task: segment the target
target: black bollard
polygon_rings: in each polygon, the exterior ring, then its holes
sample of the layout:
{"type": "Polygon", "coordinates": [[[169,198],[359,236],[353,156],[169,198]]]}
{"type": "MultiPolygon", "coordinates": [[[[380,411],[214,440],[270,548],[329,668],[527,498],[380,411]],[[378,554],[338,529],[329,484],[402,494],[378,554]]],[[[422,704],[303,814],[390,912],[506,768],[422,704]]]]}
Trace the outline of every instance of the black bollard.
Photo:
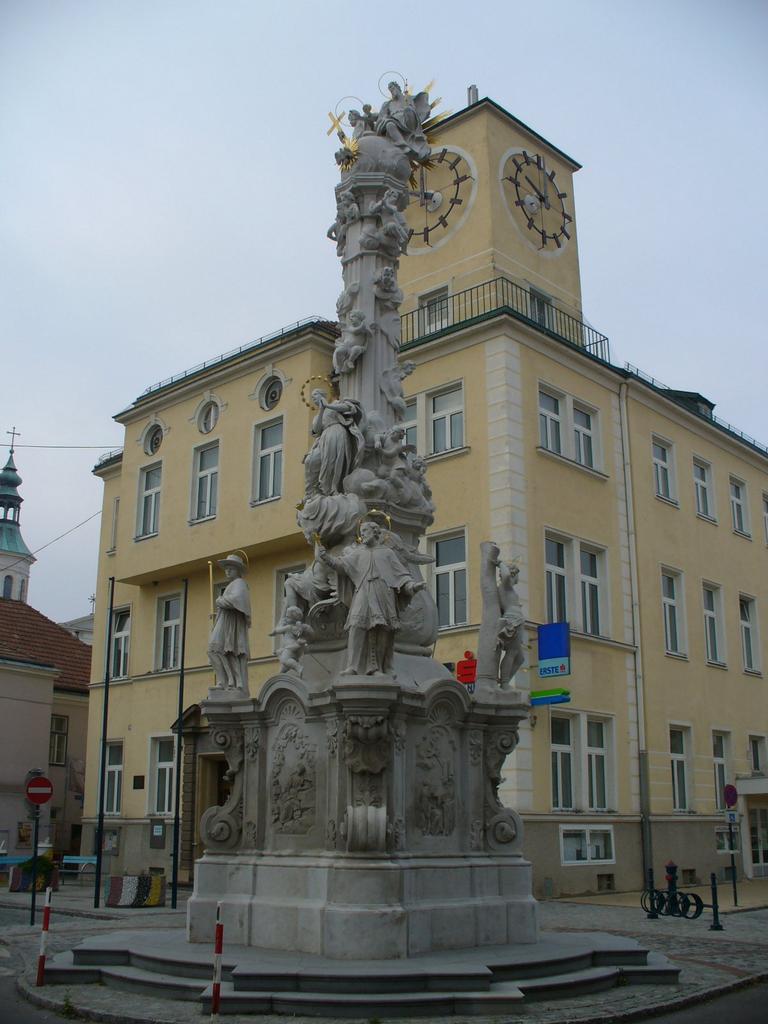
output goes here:
{"type": "Polygon", "coordinates": [[[715,873],[711,873],[710,877],[711,887],[712,906],[713,916],[713,922],[710,926],[710,930],[724,930],[719,917],[719,909],[717,893],[717,882],[715,873]]]}

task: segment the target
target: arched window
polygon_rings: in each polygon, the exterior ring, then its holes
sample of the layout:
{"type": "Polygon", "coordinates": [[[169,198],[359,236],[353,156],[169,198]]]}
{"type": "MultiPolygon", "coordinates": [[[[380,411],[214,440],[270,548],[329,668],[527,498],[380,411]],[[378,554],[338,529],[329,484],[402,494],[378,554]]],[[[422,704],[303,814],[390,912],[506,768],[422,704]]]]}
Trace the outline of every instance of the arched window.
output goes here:
{"type": "Polygon", "coordinates": [[[12,591],[13,577],[10,575],[5,575],[3,582],[3,599],[10,599],[12,595],[12,591]]]}

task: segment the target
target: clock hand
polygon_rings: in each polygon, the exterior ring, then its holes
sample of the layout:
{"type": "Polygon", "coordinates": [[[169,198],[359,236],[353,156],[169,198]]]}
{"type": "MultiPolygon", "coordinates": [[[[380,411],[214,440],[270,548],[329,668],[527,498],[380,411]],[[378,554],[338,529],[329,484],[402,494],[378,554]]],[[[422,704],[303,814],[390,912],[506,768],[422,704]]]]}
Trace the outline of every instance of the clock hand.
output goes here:
{"type": "Polygon", "coordinates": [[[545,160],[542,158],[541,170],[542,174],[544,192],[543,201],[546,208],[549,209],[550,205],[548,193],[548,176],[547,176],[545,160]]]}

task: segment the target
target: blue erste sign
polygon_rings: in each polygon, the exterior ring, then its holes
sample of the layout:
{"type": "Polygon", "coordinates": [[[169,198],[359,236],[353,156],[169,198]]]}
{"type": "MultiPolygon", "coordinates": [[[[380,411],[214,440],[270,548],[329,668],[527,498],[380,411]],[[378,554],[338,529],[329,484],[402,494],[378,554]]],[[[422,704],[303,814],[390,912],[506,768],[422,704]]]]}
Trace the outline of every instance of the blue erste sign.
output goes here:
{"type": "Polygon", "coordinates": [[[571,671],[570,660],[570,631],[568,622],[557,622],[538,626],[538,673],[540,677],[548,677],[569,675],[571,671]]]}

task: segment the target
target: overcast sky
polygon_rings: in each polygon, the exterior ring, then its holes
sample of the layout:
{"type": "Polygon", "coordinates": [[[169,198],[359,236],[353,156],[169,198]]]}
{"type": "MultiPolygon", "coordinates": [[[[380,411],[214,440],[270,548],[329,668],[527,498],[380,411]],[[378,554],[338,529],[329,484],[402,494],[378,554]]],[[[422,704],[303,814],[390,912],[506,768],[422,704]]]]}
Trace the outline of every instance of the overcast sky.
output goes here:
{"type": "MultiPolygon", "coordinates": [[[[762,0],[567,0],[365,4],[232,0],[0,0],[0,319],[3,337],[1,440],[13,424],[22,434],[16,460],[23,479],[22,535],[34,551],[101,509],[101,484],[90,472],[99,452],[122,445],[122,430],[110,418],[158,380],[308,315],[333,315],[341,271],[325,229],[333,218],[336,171],[326,114],[347,93],[378,104],[377,82],[384,71],[399,70],[418,88],[434,78],[445,109],[461,109],[470,82],[584,165],[575,182],[585,314],[611,340],[613,362],[629,361],[671,386],[700,391],[717,403],[715,413],[768,443],[765,254],[768,221],[766,140],[768,5],[762,0]],[[27,444],[96,446],[72,450],[20,447],[27,444]]],[[[98,517],[39,553],[29,590],[32,604],[58,621],[88,612],[97,566],[98,517]]]]}

